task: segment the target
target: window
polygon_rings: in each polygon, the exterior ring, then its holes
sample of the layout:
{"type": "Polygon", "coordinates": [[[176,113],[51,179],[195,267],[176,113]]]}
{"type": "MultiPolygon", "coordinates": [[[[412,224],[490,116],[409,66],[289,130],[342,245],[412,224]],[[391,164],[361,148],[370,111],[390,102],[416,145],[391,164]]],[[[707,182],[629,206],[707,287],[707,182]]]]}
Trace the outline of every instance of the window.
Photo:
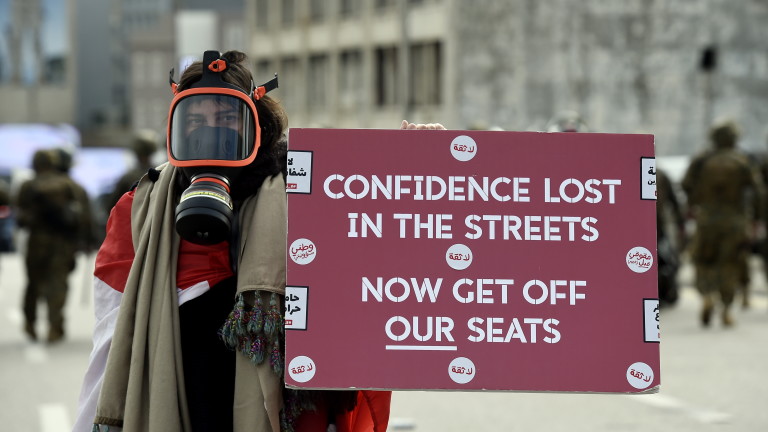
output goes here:
{"type": "Polygon", "coordinates": [[[256,8],[255,12],[256,16],[256,20],[255,21],[257,29],[264,30],[269,29],[269,0],[256,0],[256,8]]]}
{"type": "Polygon", "coordinates": [[[274,77],[275,72],[274,67],[269,59],[260,59],[255,63],[254,74],[255,85],[260,85],[270,80],[274,77]]]}
{"type": "Polygon", "coordinates": [[[281,99],[286,108],[298,108],[299,98],[299,70],[300,66],[299,61],[296,57],[286,57],[281,60],[279,73],[280,77],[279,81],[286,84],[280,86],[281,99]]]}
{"type": "Polygon", "coordinates": [[[319,108],[323,107],[327,104],[328,70],[328,55],[314,55],[309,58],[308,78],[307,87],[307,100],[310,108],[319,108]]]}
{"type": "Polygon", "coordinates": [[[359,15],[359,0],[339,0],[339,10],[340,16],[344,18],[348,18],[355,17],[359,15]]]}
{"type": "Polygon", "coordinates": [[[428,105],[436,105],[441,103],[442,67],[442,55],[440,42],[413,44],[410,50],[410,69],[409,73],[411,82],[410,103],[415,106],[428,105]]]}
{"type": "Polygon", "coordinates": [[[377,9],[383,9],[390,8],[394,6],[395,2],[394,0],[375,0],[374,4],[377,9]]]}
{"type": "Polygon", "coordinates": [[[45,59],[43,78],[44,82],[51,84],[64,84],[66,80],[66,58],[63,56],[52,56],[45,59]]]}
{"type": "Polygon", "coordinates": [[[281,4],[282,6],[282,25],[293,25],[295,21],[296,17],[295,8],[295,0],[282,0],[281,4]]]}
{"type": "Polygon", "coordinates": [[[310,17],[312,22],[322,22],[325,17],[325,6],[326,2],[322,0],[310,0],[310,17]]]}
{"type": "Polygon", "coordinates": [[[398,82],[398,72],[397,47],[382,47],[375,50],[375,81],[376,89],[375,102],[377,106],[395,105],[398,101],[398,91],[397,86],[398,82]]]}
{"type": "Polygon", "coordinates": [[[339,104],[341,109],[349,111],[358,109],[362,106],[363,98],[362,85],[363,87],[362,53],[358,50],[343,51],[340,56],[339,91],[339,104]]]}

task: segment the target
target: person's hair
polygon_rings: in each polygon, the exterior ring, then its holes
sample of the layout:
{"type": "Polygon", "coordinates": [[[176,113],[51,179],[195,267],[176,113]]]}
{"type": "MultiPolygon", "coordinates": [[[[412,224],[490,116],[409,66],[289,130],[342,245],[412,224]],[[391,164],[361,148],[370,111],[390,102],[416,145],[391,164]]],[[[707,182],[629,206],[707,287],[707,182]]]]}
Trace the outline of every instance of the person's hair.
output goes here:
{"type": "MultiPolygon", "coordinates": [[[[266,176],[271,176],[281,172],[285,173],[286,163],[287,142],[284,135],[288,120],[285,112],[280,103],[266,95],[254,101],[261,130],[260,146],[256,159],[246,169],[240,183],[246,183],[247,188],[239,189],[252,189],[243,193],[253,194],[266,176]]],[[[240,88],[248,93],[255,82],[247,65],[247,56],[241,51],[227,51],[220,56],[227,61],[228,66],[221,74],[224,81],[240,88]]],[[[198,61],[188,66],[181,76],[177,88],[179,92],[189,88],[202,77],[203,67],[202,62],[198,61]]],[[[233,198],[239,195],[233,188],[233,198]]]]}

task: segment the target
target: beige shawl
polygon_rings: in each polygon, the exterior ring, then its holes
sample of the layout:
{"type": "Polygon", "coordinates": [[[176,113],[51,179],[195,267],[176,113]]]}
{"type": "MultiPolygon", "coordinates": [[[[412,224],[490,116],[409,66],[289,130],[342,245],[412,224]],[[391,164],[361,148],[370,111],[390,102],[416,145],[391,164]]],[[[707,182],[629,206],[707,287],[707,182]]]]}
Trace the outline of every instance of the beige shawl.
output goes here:
{"type": "MultiPolygon", "coordinates": [[[[176,201],[175,189],[177,169],[165,163],[156,182],[144,176],[136,190],[131,215],[135,256],[125,287],[96,413],[95,424],[121,426],[125,432],[161,431],[166,432],[191,432],[185,395],[179,331],[178,298],[176,288],[176,274],[179,240],[174,224],[176,201]]],[[[240,256],[237,275],[237,293],[257,290],[284,294],[287,221],[287,209],[284,178],[279,174],[266,180],[257,193],[245,201],[240,212],[240,256]]],[[[235,400],[233,410],[235,431],[279,431],[279,414],[282,404],[283,379],[273,372],[268,361],[257,365],[242,354],[237,354],[235,400]]]]}

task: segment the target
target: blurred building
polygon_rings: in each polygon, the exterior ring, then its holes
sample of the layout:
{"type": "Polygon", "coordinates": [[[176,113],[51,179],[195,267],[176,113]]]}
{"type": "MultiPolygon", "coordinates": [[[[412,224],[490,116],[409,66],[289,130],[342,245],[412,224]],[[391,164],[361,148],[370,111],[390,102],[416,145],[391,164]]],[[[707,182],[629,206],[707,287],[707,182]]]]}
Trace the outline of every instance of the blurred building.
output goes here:
{"type": "Polygon", "coordinates": [[[0,123],[73,123],[75,118],[77,75],[79,68],[73,59],[76,54],[73,29],[78,25],[74,9],[76,0],[0,0],[0,102],[0,123]]]}
{"type": "Polygon", "coordinates": [[[130,130],[149,128],[163,134],[169,101],[168,70],[174,65],[177,73],[205,49],[242,49],[250,55],[258,84],[279,73],[281,87],[272,94],[286,105],[292,126],[395,128],[403,118],[418,122],[441,122],[453,129],[497,126],[507,130],[543,130],[550,118],[566,110],[577,111],[594,132],[655,133],[659,155],[693,154],[707,144],[706,132],[713,120],[726,115],[737,119],[743,128],[742,147],[763,151],[768,127],[768,2],[761,0],[586,0],[575,2],[560,0],[151,0],[0,0],[0,122],[74,123],[81,131],[84,145],[126,145],[130,130]]]}
{"type": "Polygon", "coordinates": [[[557,0],[246,0],[246,28],[250,29],[249,48],[258,79],[266,81],[274,71],[280,73],[280,89],[275,93],[289,110],[291,127],[396,127],[403,118],[420,122],[438,121],[455,130],[479,124],[496,125],[508,130],[543,130],[549,118],[565,110],[577,110],[593,131],[631,133],[642,131],[656,134],[658,154],[691,154],[707,145],[706,131],[714,118],[727,115],[738,119],[744,129],[744,147],[764,149],[768,125],[768,2],[753,0],[587,0],[576,2],[557,0]]]}

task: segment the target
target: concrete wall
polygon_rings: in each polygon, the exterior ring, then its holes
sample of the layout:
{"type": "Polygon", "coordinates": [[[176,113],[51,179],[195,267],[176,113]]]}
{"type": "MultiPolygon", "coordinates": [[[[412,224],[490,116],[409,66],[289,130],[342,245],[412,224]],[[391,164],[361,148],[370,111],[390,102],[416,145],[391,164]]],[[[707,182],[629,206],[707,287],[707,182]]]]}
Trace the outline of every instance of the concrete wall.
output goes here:
{"type": "Polygon", "coordinates": [[[768,129],[768,2],[757,0],[584,0],[577,2],[565,0],[479,0],[468,2],[453,0],[457,53],[455,87],[459,92],[457,126],[464,128],[478,121],[512,130],[543,130],[549,118],[564,110],[577,110],[595,132],[647,132],[656,134],[657,154],[691,154],[706,146],[706,130],[714,119],[731,116],[742,125],[744,134],[741,145],[748,149],[765,150],[768,129]],[[711,46],[717,50],[717,67],[708,73],[701,68],[702,51],[711,46]]]}

